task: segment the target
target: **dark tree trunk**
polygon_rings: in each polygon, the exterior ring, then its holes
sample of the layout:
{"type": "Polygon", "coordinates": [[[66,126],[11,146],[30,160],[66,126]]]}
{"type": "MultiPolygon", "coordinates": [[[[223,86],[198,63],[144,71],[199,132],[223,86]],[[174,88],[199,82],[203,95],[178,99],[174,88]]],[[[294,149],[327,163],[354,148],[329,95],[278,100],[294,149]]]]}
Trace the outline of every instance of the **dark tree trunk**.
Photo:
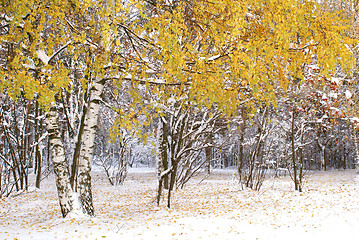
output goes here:
{"type": "Polygon", "coordinates": [[[240,125],[240,131],[239,144],[238,155],[238,159],[237,166],[238,176],[240,180],[241,181],[243,166],[244,168],[244,148],[243,148],[245,132],[246,124],[246,116],[245,109],[243,106],[241,109],[241,114],[242,122],[240,125]]]}
{"type": "Polygon", "coordinates": [[[72,163],[71,168],[70,182],[73,189],[76,190],[76,184],[78,168],[78,162],[80,154],[81,146],[82,142],[82,138],[84,130],[86,114],[87,110],[86,104],[85,103],[82,109],[82,113],[79,125],[76,142],[74,151],[72,163]]]}
{"type": "Polygon", "coordinates": [[[174,163],[173,164],[171,173],[170,182],[170,183],[168,191],[168,200],[167,207],[170,208],[171,206],[171,192],[173,191],[176,178],[177,172],[177,167],[178,163],[176,162],[174,163]]]}
{"type": "Polygon", "coordinates": [[[298,172],[296,160],[295,143],[295,115],[294,106],[292,112],[291,131],[290,136],[291,142],[292,156],[291,156],[293,171],[293,179],[295,186],[295,190],[300,191],[301,191],[300,186],[298,179],[298,172]]]}
{"type": "Polygon", "coordinates": [[[211,149],[212,148],[208,147],[205,149],[206,161],[206,171],[208,175],[211,173],[211,149]]]}
{"type": "Polygon", "coordinates": [[[35,130],[34,138],[36,146],[35,147],[35,162],[36,178],[36,182],[35,184],[36,188],[40,188],[41,178],[41,173],[42,169],[41,168],[42,164],[41,153],[40,155],[39,144],[39,136],[42,131],[42,121],[39,122],[38,118],[39,114],[39,108],[37,99],[35,99],[35,120],[34,124],[35,130]]]}
{"type": "MultiPolygon", "coordinates": [[[[168,158],[168,154],[167,149],[168,143],[167,139],[168,139],[167,125],[165,120],[161,117],[160,119],[162,123],[162,127],[161,129],[162,133],[161,138],[160,152],[162,163],[163,171],[164,171],[168,170],[169,166],[168,158]]],[[[169,187],[169,179],[167,174],[163,179],[163,185],[164,189],[168,189],[169,187]]]]}

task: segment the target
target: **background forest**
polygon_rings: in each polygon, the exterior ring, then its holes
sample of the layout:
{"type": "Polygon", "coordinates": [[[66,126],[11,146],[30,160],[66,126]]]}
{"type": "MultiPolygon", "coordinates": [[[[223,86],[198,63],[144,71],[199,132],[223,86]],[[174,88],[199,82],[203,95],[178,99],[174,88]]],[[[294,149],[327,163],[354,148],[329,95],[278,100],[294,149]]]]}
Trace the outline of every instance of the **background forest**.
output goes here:
{"type": "Polygon", "coordinates": [[[96,168],[104,172],[111,186],[124,183],[129,168],[157,168],[158,183],[156,200],[158,205],[166,190],[167,206],[171,206],[171,194],[175,188],[183,188],[192,177],[201,172],[210,175],[213,169],[235,168],[240,187],[260,190],[265,178],[289,175],[298,191],[303,191],[303,179],[308,172],[338,169],[354,169],[358,162],[357,130],[359,122],[357,106],[358,98],[358,1],[344,1],[251,0],[243,1],[109,1],[46,1],[22,0],[17,2],[0,0],[0,198],[29,189],[29,176],[35,175],[37,188],[41,188],[41,181],[54,173],[62,216],[78,208],[85,214],[93,216],[91,169],[96,168]]]}

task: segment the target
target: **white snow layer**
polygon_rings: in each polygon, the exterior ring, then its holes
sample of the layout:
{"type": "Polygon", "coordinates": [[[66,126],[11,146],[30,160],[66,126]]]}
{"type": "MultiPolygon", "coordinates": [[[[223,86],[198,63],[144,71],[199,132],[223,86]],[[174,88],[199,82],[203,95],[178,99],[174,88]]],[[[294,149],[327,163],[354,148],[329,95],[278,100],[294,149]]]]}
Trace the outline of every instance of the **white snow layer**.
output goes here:
{"type": "Polygon", "coordinates": [[[348,90],[346,90],[344,94],[345,94],[346,99],[350,99],[351,98],[353,94],[348,90]]]}
{"type": "Polygon", "coordinates": [[[51,58],[47,56],[44,50],[37,50],[36,52],[39,59],[46,65],[47,65],[50,59],[51,58]]]}
{"type": "Polygon", "coordinates": [[[172,209],[166,209],[164,200],[158,208],[155,203],[156,173],[152,171],[142,171],[130,171],[124,185],[117,187],[110,186],[103,173],[97,172],[93,174],[93,189],[96,218],[70,216],[63,219],[59,210],[54,178],[53,176],[43,181],[41,190],[34,190],[12,197],[0,199],[0,239],[34,239],[38,240],[63,239],[214,239],[286,239],[315,239],[352,240],[359,238],[359,208],[358,185],[355,181],[355,171],[351,170],[314,173],[307,176],[303,193],[293,191],[293,185],[289,177],[266,180],[260,192],[240,189],[232,171],[216,171],[204,181],[204,175],[191,180],[185,189],[174,191],[172,209]]]}

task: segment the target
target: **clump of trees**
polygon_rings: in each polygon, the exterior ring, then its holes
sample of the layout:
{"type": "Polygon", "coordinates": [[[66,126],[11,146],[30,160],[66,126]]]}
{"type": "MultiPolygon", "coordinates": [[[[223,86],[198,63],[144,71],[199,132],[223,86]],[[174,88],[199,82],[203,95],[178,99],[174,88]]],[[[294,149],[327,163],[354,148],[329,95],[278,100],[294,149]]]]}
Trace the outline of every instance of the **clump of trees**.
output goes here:
{"type": "Polygon", "coordinates": [[[140,2],[99,1],[41,1],[25,0],[16,5],[7,0],[0,3],[0,88],[1,92],[0,127],[0,194],[7,196],[14,190],[27,189],[29,171],[36,173],[36,184],[39,188],[41,178],[48,169],[52,168],[55,174],[61,212],[64,217],[72,211],[78,210],[90,216],[94,215],[91,187],[91,171],[93,159],[106,173],[111,184],[121,184],[126,176],[126,166],[131,164],[131,140],[135,135],[141,139],[157,138],[158,178],[157,204],[159,204],[163,189],[168,189],[167,207],[170,207],[171,193],[175,187],[183,187],[192,176],[204,168],[208,174],[214,165],[237,167],[239,181],[243,186],[259,190],[267,174],[285,169],[293,180],[296,190],[301,191],[305,171],[312,169],[351,168],[357,163],[358,149],[356,142],[356,74],[357,45],[356,32],[356,4],[342,4],[342,9],[334,9],[337,5],[307,1],[205,1],[148,1],[140,2]]]}

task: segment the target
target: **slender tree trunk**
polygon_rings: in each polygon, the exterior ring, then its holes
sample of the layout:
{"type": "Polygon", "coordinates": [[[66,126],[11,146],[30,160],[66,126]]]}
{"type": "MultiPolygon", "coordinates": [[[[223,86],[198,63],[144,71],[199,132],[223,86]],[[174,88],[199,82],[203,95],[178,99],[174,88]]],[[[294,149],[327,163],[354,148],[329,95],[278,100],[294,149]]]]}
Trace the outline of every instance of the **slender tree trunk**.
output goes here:
{"type": "MultiPolygon", "coordinates": [[[[168,148],[167,147],[168,143],[167,139],[168,139],[167,127],[166,120],[162,117],[160,118],[161,122],[160,135],[160,155],[162,163],[162,171],[164,171],[168,170],[169,165],[168,160],[168,151],[167,153],[168,148]]],[[[168,189],[169,187],[169,180],[168,175],[165,175],[163,181],[163,187],[164,189],[168,189]]]]}
{"type": "Polygon", "coordinates": [[[346,146],[344,143],[343,151],[342,155],[343,153],[343,169],[345,170],[347,167],[347,155],[346,150],[346,146]]]}
{"type": "Polygon", "coordinates": [[[244,153],[243,148],[245,131],[246,125],[246,120],[245,109],[243,106],[241,109],[241,114],[242,122],[240,125],[240,133],[239,142],[238,157],[237,168],[239,180],[242,181],[242,172],[244,165],[244,153]]]}
{"type": "Polygon", "coordinates": [[[295,190],[299,190],[298,182],[297,169],[296,159],[295,148],[295,133],[294,135],[295,127],[295,117],[294,108],[292,111],[291,132],[291,136],[290,134],[291,141],[292,155],[293,173],[293,178],[295,186],[295,190]]]}
{"type": "Polygon", "coordinates": [[[326,146],[324,145],[323,144],[322,152],[322,156],[323,164],[322,162],[324,169],[325,172],[327,169],[327,161],[325,153],[326,146]]]}
{"type": "Polygon", "coordinates": [[[176,162],[174,162],[172,167],[173,169],[172,173],[171,171],[170,183],[168,191],[168,200],[167,207],[170,208],[171,206],[171,194],[174,188],[174,186],[176,179],[177,171],[177,167],[178,163],[176,162]]]}
{"type": "Polygon", "coordinates": [[[298,191],[301,192],[302,192],[302,188],[303,174],[303,150],[301,147],[299,150],[299,169],[298,186],[298,191]]]}
{"type": "Polygon", "coordinates": [[[2,125],[7,144],[9,148],[9,152],[12,159],[12,164],[11,169],[14,181],[15,187],[16,187],[16,191],[18,191],[20,190],[19,181],[20,175],[18,178],[17,173],[17,172],[20,173],[19,166],[20,165],[18,162],[17,157],[15,152],[14,147],[11,142],[7,127],[3,124],[2,125]]]}
{"type": "Polygon", "coordinates": [[[359,151],[358,140],[355,128],[354,127],[353,125],[353,136],[355,151],[355,168],[358,175],[359,175],[359,151]]]}
{"type": "Polygon", "coordinates": [[[79,125],[75,147],[73,157],[71,168],[70,182],[73,189],[76,189],[76,181],[78,170],[78,161],[79,159],[82,142],[82,140],[84,129],[86,116],[87,108],[86,104],[84,102],[84,105],[82,109],[82,113],[79,125]]]}
{"type": "Polygon", "coordinates": [[[255,171],[258,170],[256,166],[256,161],[258,157],[261,148],[262,142],[261,138],[262,133],[262,129],[260,127],[259,132],[256,141],[255,147],[252,154],[250,161],[250,166],[248,175],[246,183],[246,187],[253,188],[254,184],[255,171]]]}
{"type": "Polygon", "coordinates": [[[20,138],[20,131],[18,127],[19,122],[18,124],[17,114],[16,109],[17,111],[17,107],[14,105],[12,109],[13,109],[14,126],[15,130],[14,129],[15,141],[15,146],[12,147],[12,150],[14,159],[16,159],[16,165],[14,162],[14,165],[16,168],[18,176],[18,181],[20,182],[19,189],[23,190],[23,184],[24,184],[23,180],[22,159],[22,142],[20,138]]]}
{"type": "MultiPolygon", "coordinates": [[[[171,195],[172,191],[173,191],[177,176],[177,171],[178,165],[181,160],[178,155],[178,154],[182,148],[183,142],[183,136],[184,130],[187,125],[187,121],[188,115],[186,114],[181,120],[177,119],[177,121],[182,121],[178,124],[180,127],[177,132],[174,128],[174,133],[171,137],[173,138],[172,141],[173,142],[171,152],[171,168],[172,168],[168,192],[168,202],[167,207],[170,208],[171,204],[171,195]]],[[[180,112],[179,117],[181,114],[180,112]]]]}
{"type": "Polygon", "coordinates": [[[157,206],[159,206],[161,197],[162,190],[163,184],[163,178],[160,177],[159,182],[158,190],[156,199],[157,201],[157,206]]]}
{"type": "Polygon", "coordinates": [[[30,133],[29,117],[32,105],[31,103],[27,102],[27,104],[23,104],[26,106],[24,110],[24,126],[23,126],[21,135],[20,135],[22,139],[22,157],[22,161],[21,161],[24,180],[24,188],[22,189],[28,190],[28,164],[27,160],[29,156],[26,154],[30,152],[29,142],[29,138],[28,133],[30,133]]]}
{"type": "Polygon", "coordinates": [[[164,171],[163,162],[164,156],[164,152],[166,149],[166,156],[167,154],[167,150],[166,145],[164,145],[165,140],[164,139],[163,125],[164,123],[163,119],[160,117],[159,121],[158,132],[158,139],[159,143],[158,152],[157,171],[158,177],[158,185],[157,198],[156,196],[157,202],[157,206],[159,206],[162,193],[163,185],[163,178],[162,174],[164,171]]]}
{"type": "Polygon", "coordinates": [[[73,210],[74,202],[73,193],[70,182],[70,177],[68,168],[68,164],[65,157],[64,147],[61,139],[60,130],[57,121],[58,118],[56,108],[54,105],[50,110],[47,115],[47,128],[49,135],[49,146],[51,150],[53,164],[56,177],[56,183],[60,206],[63,217],[66,217],[68,213],[73,210]]]}
{"type": "Polygon", "coordinates": [[[35,124],[35,129],[34,138],[36,146],[35,147],[35,162],[36,178],[36,182],[35,184],[36,188],[40,188],[41,177],[41,173],[42,169],[41,170],[42,161],[40,152],[39,147],[39,136],[41,132],[40,130],[41,128],[42,122],[41,120],[39,125],[39,119],[38,121],[39,112],[38,101],[36,97],[35,102],[35,121],[34,126],[35,124]]]}
{"type": "Polygon", "coordinates": [[[15,167],[13,167],[12,170],[14,182],[16,189],[16,191],[19,191],[20,189],[18,181],[19,180],[17,176],[15,167]]]}
{"type": "Polygon", "coordinates": [[[206,171],[208,175],[211,173],[211,167],[210,162],[211,164],[211,148],[209,147],[208,146],[205,150],[206,160],[206,171]]]}
{"type": "Polygon", "coordinates": [[[79,160],[78,165],[78,189],[80,196],[81,205],[84,213],[90,216],[94,216],[94,209],[92,200],[91,179],[91,168],[92,158],[94,147],[94,142],[97,126],[98,114],[100,106],[101,99],[101,95],[104,85],[103,81],[98,80],[94,82],[89,91],[90,95],[89,96],[88,109],[86,113],[86,119],[82,139],[83,141],[81,147],[79,160]]]}

